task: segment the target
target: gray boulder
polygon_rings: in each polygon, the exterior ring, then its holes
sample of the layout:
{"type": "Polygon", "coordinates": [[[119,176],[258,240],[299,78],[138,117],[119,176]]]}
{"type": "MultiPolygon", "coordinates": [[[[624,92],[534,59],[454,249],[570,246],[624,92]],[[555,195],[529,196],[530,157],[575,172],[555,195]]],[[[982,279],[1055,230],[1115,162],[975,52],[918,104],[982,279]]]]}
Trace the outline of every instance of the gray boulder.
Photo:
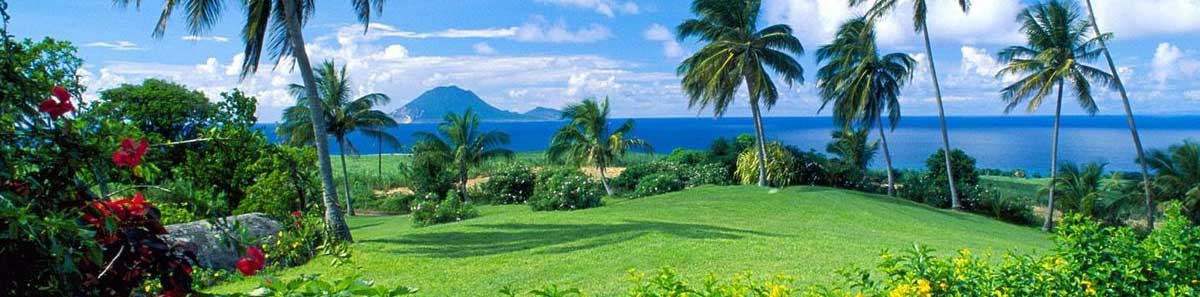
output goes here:
{"type": "Polygon", "coordinates": [[[195,251],[199,267],[211,269],[233,269],[244,251],[238,250],[227,240],[222,239],[238,234],[237,229],[244,229],[249,236],[255,240],[251,244],[259,244],[270,241],[281,229],[281,224],[262,213],[250,213],[218,219],[216,226],[207,221],[199,221],[165,226],[168,233],[160,237],[170,245],[183,247],[195,251]]]}

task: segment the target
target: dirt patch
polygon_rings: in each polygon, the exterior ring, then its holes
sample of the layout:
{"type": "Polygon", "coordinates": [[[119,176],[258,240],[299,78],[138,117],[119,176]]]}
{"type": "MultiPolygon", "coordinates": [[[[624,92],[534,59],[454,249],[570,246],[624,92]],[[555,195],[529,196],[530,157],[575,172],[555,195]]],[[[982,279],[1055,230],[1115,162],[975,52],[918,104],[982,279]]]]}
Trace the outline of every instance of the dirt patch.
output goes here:
{"type": "Polygon", "coordinates": [[[374,194],[378,197],[385,197],[394,195],[398,194],[409,195],[415,194],[412,190],[407,187],[399,187],[386,190],[376,190],[374,194]]]}
{"type": "MultiPolygon", "coordinates": [[[[605,174],[607,178],[613,178],[618,176],[627,168],[623,167],[607,167],[605,170],[605,174]]],[[[580,170],[584,173],[594,178],[599,178],[600,176],[599,171],[597,167],[581,167],[580,170]]]]}

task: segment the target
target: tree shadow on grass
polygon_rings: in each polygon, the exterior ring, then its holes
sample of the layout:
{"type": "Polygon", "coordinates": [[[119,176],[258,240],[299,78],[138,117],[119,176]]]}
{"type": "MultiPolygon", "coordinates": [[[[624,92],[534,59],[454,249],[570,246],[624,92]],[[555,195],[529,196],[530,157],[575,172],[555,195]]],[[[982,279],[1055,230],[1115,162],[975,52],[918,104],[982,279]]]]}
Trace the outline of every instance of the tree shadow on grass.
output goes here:
{"type": "Polygon", "coordinates": [[[769,233],[705,225],[654,221],[626,221],[614,224],[496,224],[473,226],[481,231],[459,231],[411,234],[396,238],[365,240],[361,242],[387,243],[400,246],[394,252],[409,254],[417,254],[441,258],[457,258],[492,255],[530,250],[535,250],[539,254],[557,254],[589,249],[620,243],[651,234],[690,239],[703,239],[730,240],[743,238],[747,236],[777,236],[769,233]]]}

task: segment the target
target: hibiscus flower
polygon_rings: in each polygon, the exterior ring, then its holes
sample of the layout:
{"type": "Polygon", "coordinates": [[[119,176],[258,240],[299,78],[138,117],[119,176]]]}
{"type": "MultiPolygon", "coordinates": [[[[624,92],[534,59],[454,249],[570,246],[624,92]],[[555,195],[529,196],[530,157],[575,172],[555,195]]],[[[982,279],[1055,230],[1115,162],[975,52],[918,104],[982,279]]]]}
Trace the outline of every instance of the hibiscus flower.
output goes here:
{"type": "Polygon", "coordinates": [[[138,142],[137,146],[135,146],[133,140],[129,138],[127,138],[122,141],[118,150],[114,152],[112,158],[114,163],[118,166],[132,168],[138,166],[142,162],[142,158],[146,152],[148,145],[147,140],[143,139],[138,142]]]}
{"type": "Polygon", "coordinates": [[[264,267],[266,263],[265,257],[261,250],[255,247],[247,247],[246,252],[246,256],[237,261],[236,266],[240,273],[246,276],[250,276],[254,275],[264,267]]]}
{"type": "Polygon", "coordinates": [[[39,104],[38,108],[39,112],[47,113],[53,120],[56,120],[64,115],[64,114],[76,110],[70,100],[70,94],[64,87],[57,86],[52,89],[52,97],[46,99],[39,104]]]}

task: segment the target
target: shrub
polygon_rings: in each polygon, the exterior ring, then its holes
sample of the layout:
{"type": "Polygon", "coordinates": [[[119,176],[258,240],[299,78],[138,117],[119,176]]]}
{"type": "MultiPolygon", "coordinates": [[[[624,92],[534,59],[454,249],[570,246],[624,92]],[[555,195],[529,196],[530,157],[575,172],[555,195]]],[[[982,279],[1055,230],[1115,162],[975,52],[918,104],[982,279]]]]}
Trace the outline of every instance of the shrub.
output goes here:
{"type": "Polygon", "coordinates": [[[628,167],[618,176],[610,180],[610,185],[620,191],[631,191],[636,189],[639,182],[643,177],[658,173],[670,173],[682,176],[682,166],[678,163],[658,160],[644,163],[635,164],[628,167]]]}
{"type": "Polygon", "coordinates": [[[883,272],[877,281],[867,270],[848,274],[845,284],[823,289],[827,292],[850,295],[860,293],[870,296],[912,296],[916,295],[979,296],[1066,296],[1089,295],[1114,296],[1192,296],[1200,293],[1200,264],[1200,250],[1194,243],[1200,241],[1200,230],[1180,215],[1178,206],[1171,206],[1166,224],[1143,239],[1126,227],[1102,227],[1099,223],[1080,216],[1069,216],[1060,227],[1056,237],[1056,247],[1050,255],[1037,257],[1008,255],[1001,261],[973,255],[965,249],[948,258],[936,257],[931,250],[919,246],[902,254],[896,255],[885,252],[878,270],[883,272]]]}
{"type": "Polygon", "coordinates": [[[472,204],[462,202],[457,192],[451,190],[442,198],[431,194],[427,194],[422,201],[416,204],[412,209],[412,217],[415,226],[427,226],[437,224],[460,221],[480,216],[479,212],[474,208],[472,204]]]}
{"type": "Polygon", "coordinates": [[[561,168],[557,169],[547,169],[539,174],[533,196],[529,202],[532,209],[537,211],[552,210],[575,210],[600,206],[604,191],[600,184],[576,169],[572,168],[561,168]]]}
{"type": "Polygon", "coordinates": [[[439,155],[417,147],[414,151],[412,161],[408,164],[401,163],[401,172],[413,192],[419,197],[424,197],[430,194],[439,197],[448,191],[454,188],[455,180],[455,176],[453,172],[446,167],[450,161],[442,159],[439,155]]]}
{"type": "Polygon", "coordinates": [[[667,161],[687,165],[696,165],[709,162],[711,157],[706,151],[692,150],[681,148],[676,148],[664,159],[667,161]]]}
{"type": "Polygon", "coordinates": [[[633,194],[634,197],[642,197],[671,192],[677,191],[683,189],[685,185],[678,174],[662,172],[664,173],[657,173],[643,177],[639,182],[633,194]]]}
{"type": "Polygon", "coordinates": [[[393,194],[366,201],[366,203],[361,204],[361,209],[391,213],[408,213],[411,209],[412,204],[417,197],[414,195],[399,193],[393,194]]]}
{"type": "Polygon", "coordinates": [[[417,293],[417,289],[406,287],[388,287],[376,286],[373,282],[364,280],[355,275],[350,275],[340,279],[327,280],[331,278],[311,274],[307,274],[296,278],[284,281],[267,278],[259,288],[240,296],[257,296],[261,297],[286,296],[351,296],[384,297],[409,295],[417,293]]]}
{"type": "Polygon", "coordinates": [[[482,196],[479,196],[481,201],[498,204],[521,204],[526,203],[533,194],[537,177],[529,168],[515,163],[510,165],[503,167],[491,175],[488,180],[479,186],[482,196]]]}
{"type": "Polygon", "coordinates": [[[724,165],[716,163],[705,163],[691,166],[685,172],[684,178],[687,187],[693,187],[703,185],[725,185],[730,184],[729,173],[724,165]]]}
{"type": "Polygon", "coordinates": [[[964,195],[963,199],[964,205],[968,211],[984,215],[1015,224],[1028,225],[1035,222],[1036,218],[1030,201],[1013,197],[1006,197],[1002,192],[992,188],[980,185],[964,189],[960,192],[964,195]]]}
{"type": "MultiPolygon", "coordinates": [[[[779,142],[772,142],[767,144],[766,151],[768,161],[766,165],[766,174],[767,184],[771,186],[778,187],[787,186],[792,181],[794,172],[792,171],[796,163],[794,156],[779,142]]],[[[757,149],[753,147],[749,147],[742,152],[738,157],[736,175],[741,184],[753,184],[757,182],[759,177],[758,166],[758,153],[757,149]]]]}
{"type": "MultiPolygon", "coordinates": [[[[954,148],[951,152],[951,167],[954,173],[956,184],[971,186],[978,184],[979,178],[979,174],[976,168],[976,160],[961,150],[954,148]]],[[[945,151],[940,149],[930,156],[925,162],[926,167],[931,178],[936,181],[947,181],[945,162],[945,151]]]]}

